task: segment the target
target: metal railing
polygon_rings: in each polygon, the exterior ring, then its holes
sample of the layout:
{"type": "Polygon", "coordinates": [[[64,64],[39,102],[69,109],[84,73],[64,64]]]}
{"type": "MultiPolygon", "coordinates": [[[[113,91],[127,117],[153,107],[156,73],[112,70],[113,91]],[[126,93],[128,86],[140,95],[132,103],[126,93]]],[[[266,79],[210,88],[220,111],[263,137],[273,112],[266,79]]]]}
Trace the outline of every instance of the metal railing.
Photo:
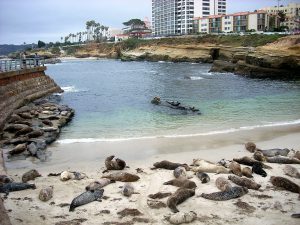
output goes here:
{"type": "Polygon", "coordinates": [[[45,63],[45,59],[43,58],[27,58],[25,59],[4,59],[0,60],[0,73],[4,72],[15,71],[31,68],[44,66],[45,63]]]}

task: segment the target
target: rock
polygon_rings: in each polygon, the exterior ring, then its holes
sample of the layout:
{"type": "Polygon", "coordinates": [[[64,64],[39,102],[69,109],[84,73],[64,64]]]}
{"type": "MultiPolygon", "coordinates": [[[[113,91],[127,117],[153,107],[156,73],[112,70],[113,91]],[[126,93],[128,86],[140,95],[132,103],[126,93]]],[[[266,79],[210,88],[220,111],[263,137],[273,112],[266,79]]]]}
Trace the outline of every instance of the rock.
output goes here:
{"type": "Polygon", "coordinates": [[[46,132],[44,136],[46,144],[48,144],[48,145],[52,143],[57,140],[58,136],[59,136],[59,132],[46,132]]]}
{"type": "Polygon", "coordinates": [[[37,147],[35,143],[33,141],[32,143],[28,145],[28,151],[32,156],[36,156],[38,148],[37,147]]]}
{"type": "Polygon", "coordinates": [[[59,128],[55,127],[45,127],[41,128],[44,132],[59,132],[59,128]]]}
{"type": "Polygon", "coordinates": [[[156,200],[147,199],[147,204],[150,208],[155,209],[166,208],[167,206],[164,202],[156,200]]]}
{"type": "Polygon", "coordinates": [[[213,63],[213,65],[210,71],[211,72],[220,72],[222,73],[227,72],[231,72],[231,73],[235,71],[235,64],[230,62],[219,60],[215,60],[213,63]]]}
{"type": "Polygon", "coordinates": [[[47,145],[46,146],[46,141],[42,139],[31,139],[28,141],[33,142],[35,143],[38,150],[42,150],[46,149],[47,145]]]}
{"type": "Polygon", "coordinates": [[[12,115],[8,121],[8,123],[14,123],[21,120],[23,119],[18,115],[16,114],[12,114],[12,115]]]}

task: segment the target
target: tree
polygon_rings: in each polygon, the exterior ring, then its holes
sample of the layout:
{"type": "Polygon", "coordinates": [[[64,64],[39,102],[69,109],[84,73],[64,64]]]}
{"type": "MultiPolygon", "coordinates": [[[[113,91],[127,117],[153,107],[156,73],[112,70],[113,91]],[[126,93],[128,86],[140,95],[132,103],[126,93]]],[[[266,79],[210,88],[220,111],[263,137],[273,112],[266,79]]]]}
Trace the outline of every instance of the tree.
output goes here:
{"type": "Polygon", "coordinates": [[[137,25],[146,26],[145,22],[140,20],[141,19],[132,19],[128,21],[123,23],[124,26],[130,26],[137,25]]]}
{"type": "Polygon", "coordinates": [[[280,24],[281,23],[285,21],[286,19],[286,15],[283,11],[279,11],[278,14],[280,24]]]}
{"type": "Polygon", "coordinates": [[[45,42],[39,40],[38,43],[38,48],[42,48],[46,46],[45,42]]]}

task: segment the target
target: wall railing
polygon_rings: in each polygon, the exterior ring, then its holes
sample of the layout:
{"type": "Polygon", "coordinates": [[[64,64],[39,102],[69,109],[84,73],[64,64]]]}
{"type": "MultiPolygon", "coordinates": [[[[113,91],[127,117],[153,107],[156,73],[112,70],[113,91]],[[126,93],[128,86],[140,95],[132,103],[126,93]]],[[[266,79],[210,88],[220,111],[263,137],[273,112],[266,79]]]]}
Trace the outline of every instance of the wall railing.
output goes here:
{"type": "Polygon", "coordinates": [[[45,62],[45,59],[43,58],[27,58],[25,59],[4,59],[0,60],[0,73],[12,71],[16,71],[31,68],[44,66],[45,62]]]}

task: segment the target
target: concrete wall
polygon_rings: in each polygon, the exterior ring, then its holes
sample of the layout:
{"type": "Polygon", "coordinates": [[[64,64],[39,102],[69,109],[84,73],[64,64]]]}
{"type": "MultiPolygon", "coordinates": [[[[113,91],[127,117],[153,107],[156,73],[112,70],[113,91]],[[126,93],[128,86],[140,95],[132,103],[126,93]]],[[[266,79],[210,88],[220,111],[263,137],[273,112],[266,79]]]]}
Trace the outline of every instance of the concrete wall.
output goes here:
{"type": "Polygon", "coordinates": [[[61,88],[48,76],[45,73],[46,67],[36,67],[38,68],[24,69],[26,70],[15,71],[0,73],[0,131],[2,130],[5,123],[8,118],[12,113],[16,109],[34,100],[56,92],[62,92],[61,88]]]}
{"type": "Polygon", "coordinates": [[[248,25],[247,29],[250,30],[257,30],[258,26],[257,20],[258,22],[257,15],[258,14],[251,14],[249,15],[248,16],[248,25]]]}

